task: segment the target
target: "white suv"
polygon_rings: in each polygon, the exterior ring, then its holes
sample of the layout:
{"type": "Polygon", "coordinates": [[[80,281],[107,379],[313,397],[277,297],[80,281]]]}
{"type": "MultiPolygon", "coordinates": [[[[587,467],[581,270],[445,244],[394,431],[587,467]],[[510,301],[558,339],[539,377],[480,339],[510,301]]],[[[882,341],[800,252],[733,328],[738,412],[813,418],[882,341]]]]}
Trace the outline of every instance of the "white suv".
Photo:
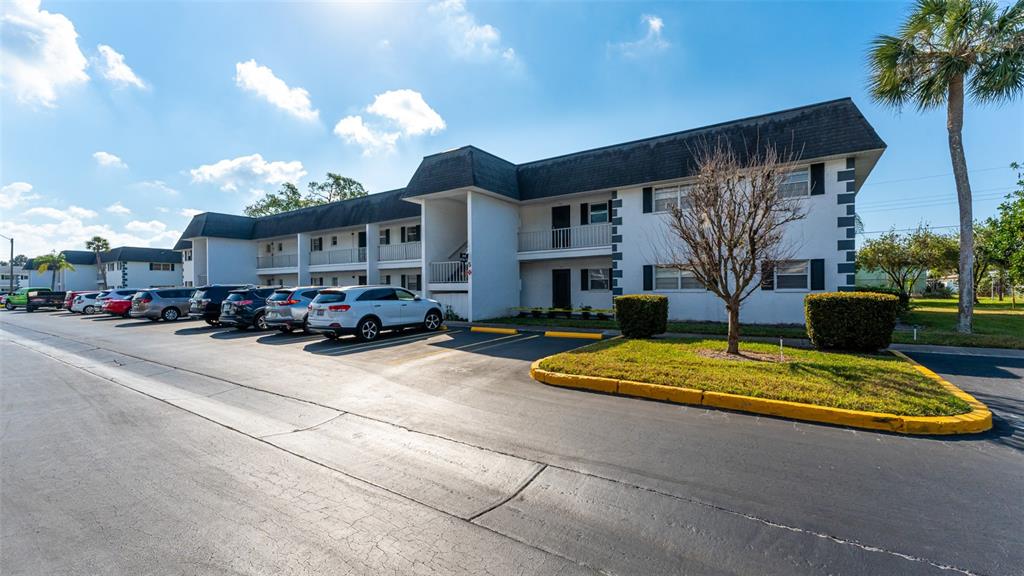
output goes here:
{"type": "Polygon", "coordinates": [[[335,339],[344,334],[353,334],[363,341],[374,341],[383,330],[411,327],[421,327],[427,330],[437,330],[444,324],[440,304],[434,300],[422,298],[405,289],[388,286],[354,286],[352,287],[323,289],[309,305],[308,326],[310,331],[326,335],[330,339],[335,339]]]}

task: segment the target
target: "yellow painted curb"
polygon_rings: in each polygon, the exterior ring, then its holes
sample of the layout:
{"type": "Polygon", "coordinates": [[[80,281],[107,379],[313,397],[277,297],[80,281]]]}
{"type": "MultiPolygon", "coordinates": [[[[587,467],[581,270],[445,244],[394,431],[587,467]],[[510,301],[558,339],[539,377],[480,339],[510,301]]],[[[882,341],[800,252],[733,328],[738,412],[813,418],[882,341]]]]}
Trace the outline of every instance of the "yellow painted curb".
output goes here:
{"type": "Polygon", "coordinates": [[[919,417],[827,407],[802,403],[752,397],[740,395],[598,377],[564,374],[540,369],[543,358],[531,363],[530,377],[545,384],[627,396],[725,409],[835,425],[916,435],[946,435],[980,433],[992,428],[991,413],[987,407],[973,397],[901,353],[893,351],[895,355],[911,363],[924,374],[939,381],[948,391],[971,405],[971,413],[953,416],[919,417]]]}
{"type": "Polygon", "coordinates": [[[571,338],[590,339],[599,340],[603,338],[603,333],[579,332],[549,331],[545,331],[543,335],[547,337],[566,338],[571,338]]]}
{"type": "Polygon", "coordinates": [[[519,333],[515,328],[510,328],[484,327],[480,326],[473,326],[470,328],[471,332],[491,333],[498,334],[506,334],[513,335],[519,333]]]}

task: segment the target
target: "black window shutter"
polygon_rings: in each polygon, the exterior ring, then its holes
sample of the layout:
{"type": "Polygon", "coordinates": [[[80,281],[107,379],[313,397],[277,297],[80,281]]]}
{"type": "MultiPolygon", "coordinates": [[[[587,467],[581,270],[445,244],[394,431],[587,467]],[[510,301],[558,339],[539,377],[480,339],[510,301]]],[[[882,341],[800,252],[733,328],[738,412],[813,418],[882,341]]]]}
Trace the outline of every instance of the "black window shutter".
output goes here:
{"type": "Polygon", "coordinates": [[[416,274],[416,289],[418,290],[422,290],[422,274],[416,274]]]}
{"type": "MultiPolygon", "coordinates": [[[[400,279],[400,286],[403,288],[407,288],[406,274],[401,274],[400,279]]],[[[403,226],[403,230],[404,232],[404,228],[403,226]]]]}
{"type": "Polygon", "coordinates": [[[643,265],[643,291],[649,291],[653,290],[654,286],[654,265],[643,265]]]}
{"type": "Polygon", "coordinates": [[[390,228],[386,228],[384,231],[384,240],[383,244],[385,245],[389,245],[390,243],[390,228]]]}
{"type": "Polygon", "coordinates": [[[824,173],[824,163],[811,164],[810,171],[810,178],[811,182],[810,195],[823,195],[825,192],[824,182],[825,178],[824,173]]]}
{"type": "Polygon", "coordinates": [[[580,289],[584,291],[589,290],[589,270],[585,268],[581,269],[580,282],[580,289]]]}
{"type": "Polygon", "coordinates": [[[407,227],[403,226],[400,229],[400,233],[401,243],[406,243],[406,228],[407,227]]]}
{"type": "Polygon", "coordinates": [[[653,187],[644,187],[643,190],[643,213],[649,213],[653,212],[653,187]]]}
{"type": "Polygon", "coordinates": [[[761,268],[761,283],[760,288],[763,290],[774,290],[774,268],[773,263],[763,260],[761,268]]]}
{"type": "Polygon", "coordinates": [[[363,248],[367,246],[366,232],[361,230],[358,234],[358,247],[363,248]]]}
{"type": "Polygon", "coordinates": [[[589,203],[582,203],[580,206],[580,224],[585,225],[589,224],[589,203]]]}
{"type": "Polygon", "coordinates": [[[812,259],[810,262],[810,273],[811,271],[810,286],[811,290],[825,290],[824,267],[824,259],[812,259]]]}

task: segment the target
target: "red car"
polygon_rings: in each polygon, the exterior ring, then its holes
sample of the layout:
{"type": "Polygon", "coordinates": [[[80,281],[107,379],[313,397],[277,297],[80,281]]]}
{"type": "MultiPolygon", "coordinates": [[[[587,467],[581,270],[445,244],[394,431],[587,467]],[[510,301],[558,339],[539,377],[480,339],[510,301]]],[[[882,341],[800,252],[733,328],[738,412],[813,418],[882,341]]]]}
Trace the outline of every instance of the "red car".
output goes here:
{"type": "Polygon", "coordinates": [[[131,299],[116,299],[112,298],[104,301],[102,305],[102,311],[111,315],[117,316],[121,316],[125,318],[129,317],[131,306],[131,299]]]}

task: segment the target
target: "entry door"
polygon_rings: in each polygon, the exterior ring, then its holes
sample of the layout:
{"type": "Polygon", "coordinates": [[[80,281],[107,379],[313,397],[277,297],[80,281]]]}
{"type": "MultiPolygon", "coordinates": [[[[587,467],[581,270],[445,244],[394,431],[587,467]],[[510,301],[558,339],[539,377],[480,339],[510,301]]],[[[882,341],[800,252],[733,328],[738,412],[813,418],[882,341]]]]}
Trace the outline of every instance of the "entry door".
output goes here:
{"type": "Polygon", "coordinates": [[[571,298],[571,269],[554,269],[552,272],[552,285],[553,289],[552,298],[552,307],[562,309],[572,309],[571,298]]]}
{"type": "Polygon", "coordinates": [[[570,229],[571,224],[570,213],[570,206],[555,206],[551,208],[552,233],[552,248],[565,248],[570,247],[570,229]]]}

